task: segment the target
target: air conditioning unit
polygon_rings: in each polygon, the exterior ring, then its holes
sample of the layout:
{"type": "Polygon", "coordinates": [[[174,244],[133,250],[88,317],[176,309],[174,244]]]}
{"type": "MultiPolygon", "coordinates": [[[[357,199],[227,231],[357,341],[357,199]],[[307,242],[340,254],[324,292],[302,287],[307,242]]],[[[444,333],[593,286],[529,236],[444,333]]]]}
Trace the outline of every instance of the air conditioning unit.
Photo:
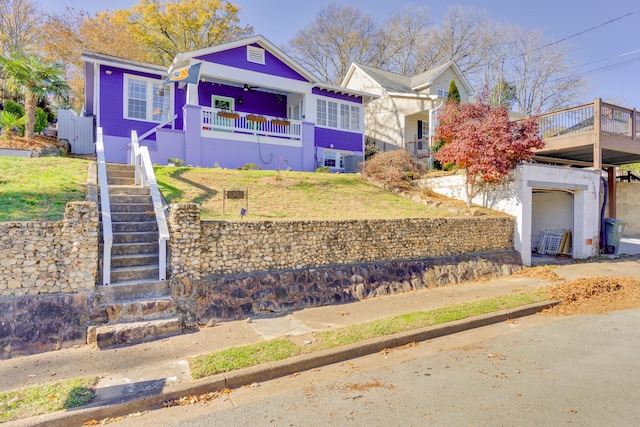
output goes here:
{"type": "Polygon", "coordinates": [[[364,157],[356,155],[349,155],[344,157],[344,173],[355,173],[360,171],[360,164],[364,162],[364,157]]]}

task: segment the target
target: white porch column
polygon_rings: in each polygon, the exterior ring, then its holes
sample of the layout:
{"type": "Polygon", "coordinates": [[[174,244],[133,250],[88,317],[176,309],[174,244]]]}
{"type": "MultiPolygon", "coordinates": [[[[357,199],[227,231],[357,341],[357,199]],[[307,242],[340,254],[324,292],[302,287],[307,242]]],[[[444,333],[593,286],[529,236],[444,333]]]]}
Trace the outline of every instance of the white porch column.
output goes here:
{"type": "Polygon", "coordinates": [[[199,105],[198,90],[198,86],[197,82],[196,84],[189,83],[188,85],[187,83],[187,104],[192,105],[199,105]]]}

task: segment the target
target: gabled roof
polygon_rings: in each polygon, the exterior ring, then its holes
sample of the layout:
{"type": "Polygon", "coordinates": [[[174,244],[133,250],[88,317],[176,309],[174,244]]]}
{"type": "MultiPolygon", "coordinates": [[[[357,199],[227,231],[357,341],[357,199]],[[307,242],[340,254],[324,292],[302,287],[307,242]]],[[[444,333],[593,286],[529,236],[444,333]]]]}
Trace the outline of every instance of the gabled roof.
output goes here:
{"type": "Polygon", "coordinates": [[[391,94],[398,94],[402,93],[409,94],[414,94],[432,85],[437,78],[448,69],[452,68],[457,77],[456,82],[464,88],[468,93],[472,92],[471,85],[454,61],[450,61],[446,63],[411,77],[361,64],[353,63],[342,82],[342,86],[346,86],[351,78],[356,68],[360,69],[379,85],[387,92],[391,94]]]}
{"type": "Polygon", "coordinates": [[[411,78],[400,74],[368,66],[362,64],[352,63],[351,67],[348,72],[341,85],[344,86],[351,76],[355,66],[363,71],[368,75],[383,88],[388,91],[395,92],[407,92],[412,91],[411,86],[411,78]]]}
{"type": "Polygon", "coordinates": [[[91,51],[84,51],[81,55],[81,60],[84,62],[96,63],[104,65],[108,65],[116,67],[125,67],[128,69],[143,72],[149,72],[164,75],[168,75],[166,66],[138,61],[109,55],[91,51]]]}
{"type": "Polygon", "coordinates": [[[269,52],[282,61],[310,82],[313,83],[320,82],[320,79],[311,73],[280,49],[274,45],[261,35],[254,36],[197,50],[183,53],[178,53],[174,59],[169,69],[169,74],[175,69],[189,64],[190,60],[194,58],[211,54],[248,45],[257,44],[269,52]]]}

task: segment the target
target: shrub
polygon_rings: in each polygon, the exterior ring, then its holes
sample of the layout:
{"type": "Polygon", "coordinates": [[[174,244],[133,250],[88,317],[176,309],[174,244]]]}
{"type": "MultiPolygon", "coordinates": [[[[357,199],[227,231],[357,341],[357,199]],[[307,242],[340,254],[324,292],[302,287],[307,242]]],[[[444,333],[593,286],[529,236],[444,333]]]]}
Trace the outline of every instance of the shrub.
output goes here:
{"type": "Polygon", "coordinates": [[[406,151],[401,149],[395,151],[379,153],[368,160],[364,164],[363,175],[367,176],[378,181],[384,182],[396,186],[406,186],[414,180],[420,178],[421,172],[417,163],[406,151]]]}
{"type": "Polygon", "coordinates": [[[48,125],[48,116],[46,112],[40,107],[36,107],[35,116],[34,132],[39,133],[45,130],[48,125]]]}
{"type": "MultiPolygon", "coordinates": [[[[4,101],[4,111],[12,114],[16,118],[21,118],[25,115],[24,107],[20,104],[8,99],[4,101]]],[[[24,123],[18,126],[17,125],[19,135],[22,136],[24,135],[25,127],[24,123]]]]}
{"type": "Polygon", "coordinates": [[[248,163],[244,165],[237,168],[237,170],[260,170],[260,167],[254,163],[248,163]]]}
{"type": "Polygon", "coordinates": [[[319,166],[316,170],[316,172],[321,173],[329,173],[330,171],[330,167],[323,166],[319,166]]]}

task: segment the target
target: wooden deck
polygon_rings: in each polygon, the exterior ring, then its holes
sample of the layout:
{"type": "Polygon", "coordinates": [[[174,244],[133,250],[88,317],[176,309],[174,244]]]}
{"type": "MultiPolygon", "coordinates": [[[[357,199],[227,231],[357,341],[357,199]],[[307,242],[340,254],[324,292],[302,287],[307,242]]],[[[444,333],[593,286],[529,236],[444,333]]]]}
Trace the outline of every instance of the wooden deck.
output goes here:
{"type": "Polygon", "coordinates": [[[597,98],[593,103],[542,115],[538,119],[540,133],[546,144],[544,148],[536,151],[535,159],[542,162],[569,164],[599,169],[640,162],[640,114],[636,110],[605,103],[597,98]]]}

